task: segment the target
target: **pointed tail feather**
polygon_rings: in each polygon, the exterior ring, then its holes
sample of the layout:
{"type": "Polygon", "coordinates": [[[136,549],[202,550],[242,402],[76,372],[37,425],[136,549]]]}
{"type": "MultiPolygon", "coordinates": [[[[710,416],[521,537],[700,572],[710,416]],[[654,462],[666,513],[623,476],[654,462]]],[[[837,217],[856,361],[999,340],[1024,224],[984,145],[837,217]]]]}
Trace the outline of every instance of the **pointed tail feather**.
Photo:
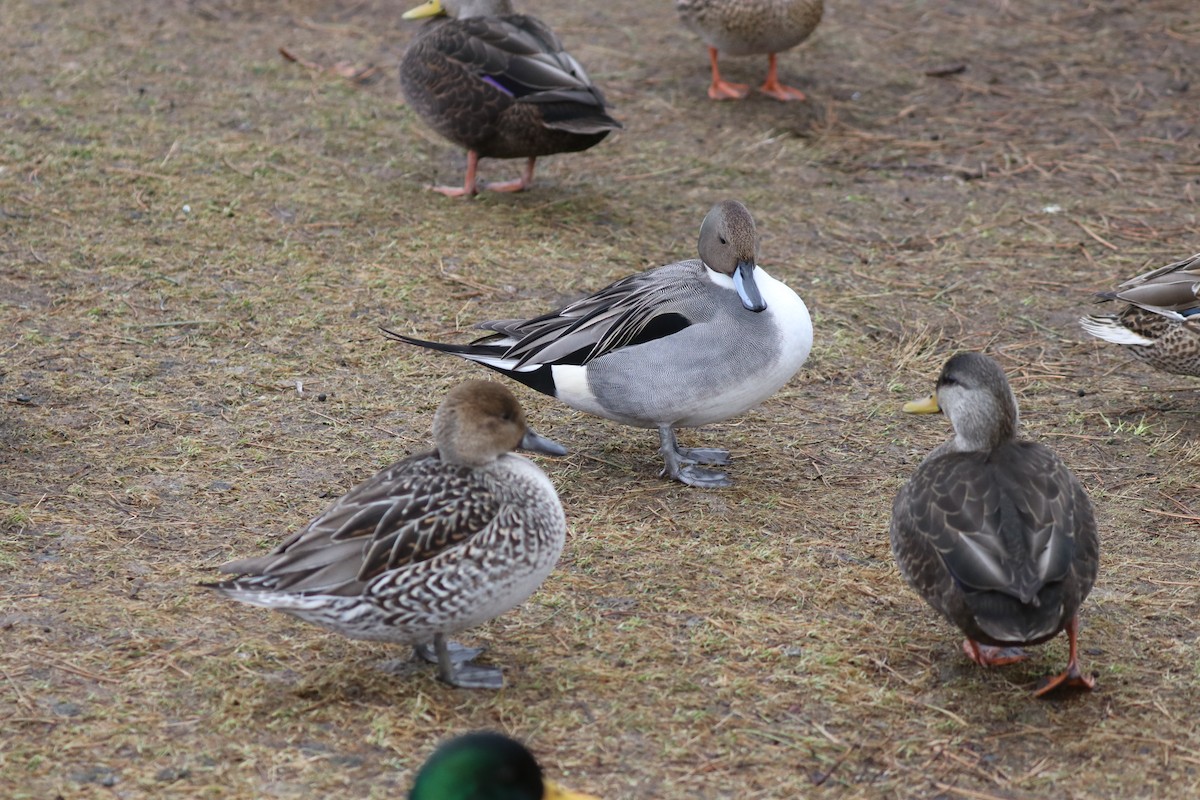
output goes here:
{"type": "Polygon", "coordinates": [[[489,344],[475,343],[463,345],[448,344],[415,338],[381,327],[381,331],[391,339],[405,343],[441,352],[449,353],[480,364],[520,382],[539,392],[552,396],[556,396],[555,388],[551,366],[542,364],[520,364],[518,359],[504,356],[510,345],[506,343],[489,344]]]}
{"type": "Polygon", "coordinates": [[[1123,345],[1138,345],[1145,346],[1154,344],[1153,340],[1147,338],[1125,327],[1114,317],[1090,315],[1079,319],[1079,323],[1086,332],[1105,341],[1123,345]]]}

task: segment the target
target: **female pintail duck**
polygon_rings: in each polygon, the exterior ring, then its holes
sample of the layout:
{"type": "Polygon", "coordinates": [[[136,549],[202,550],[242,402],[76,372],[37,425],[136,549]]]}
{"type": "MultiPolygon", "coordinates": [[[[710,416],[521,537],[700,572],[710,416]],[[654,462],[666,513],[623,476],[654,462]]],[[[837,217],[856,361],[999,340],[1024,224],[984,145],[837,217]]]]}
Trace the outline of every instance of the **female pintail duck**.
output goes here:
{"type": "Polygon", "coordinates": [[[460,736],[441,745],[420,768],[409,796],[409,800],[598,800],[592,796],[569,791],[544,778],[540,766],[533,755],[522,743],[502,734],[485,731],[477,731],[460,736]]]}
{"type": "Polygon", "coordinates": [[[1188,258],[1150,271],[1125,281],[1115,291],[1097,294],[1099,301],[1118,300],[1127,303],[1116,315],[1089,315],[1080,319],[1081,326],[1089,333],[1103,340],[1123,345],[1135,357],[1153,367],[1167,372],[1200,377],[1200,252],[1188,258]]]}
{"type": "Polygon", "coordinates": [[[1065,672],[1043,681],[1038,696],[1061,686],[1093,689],[1094,679],[1081,673],[1077,660],[1078,609],[1092,587],[1098,572],[1099,542],[1090,501],[1081,485],[1059,458],[1043,445],[1017,438],[1018,412],[1015,398],[1000,365],[982,354],[965,353],[952,356],[942,369],[934,396],[905,405],[905,412],[947,414],[954,429],[954,438],[931,451],[895,498],[890,531],[891,547],[904,577],[927,602],[966,634],[963,650],[975,662],[986,667],[1011,663],[1027,657],[1022,651],[1003,648],[1045,642],[1065,629],[1069,639],[1069,660],[1065,672]]]}
{"type": "Polygon", "coordinates": [[[714,487],[730,485],[724,473],[695,466],[728,464],[729,454],[724,450],[678,447],[673,429],[721,422],[758,404],[784,385],[804,363],[812,346],[812,326],[807,308],[795,292],[757,266],[758,242],[754,221],[745,206],[734,200],[717,204],[705,217],[699,235],[699,259],[674,263],[625,278],[563,308],[531,319],[484,322],[477,327],[496,332],[466,345],[442,344],[384,331],[398,340],[450,353],[485,365],[582,411],[632,426],[658,429],[667,476],[693,486],[714,487]]]}
{"type": "Polygon", "coordinates": [[[471,688],[499,688],[504,683],[499,670],[466,663],[480,652],[447,643],[446,635],[472,628],[519,605],[533,593],[553,569],[563,549],[566,530],[564,514],[553,485],[536,465],[510,451],[518,447],[559,456],[567,451],[528,429],[522,408],[506,388],[494,382],[472,380],[452,388],[436,412],[433,427],[436,450],[406,458],[360,484],[268,554],[226,563],[219,570],[240,576],[208,586],[242,602],[281,610],[349,637],[417,645],[417,654],[439,665],[439,678],[452,685],[471,688]]]}
{"type": "Polygon", "coordinates": [[[790,49],[807,39],[820,22],[823,14],[823,0],[676,0],[676,8],[685,25],[700,36],[708,44],[712,73],[712,82],[708,91],[709,97],[716,100],[745,98],[750,88],[746,85],[728,82],[721,78],[718,67],[718,52],[733,56],[767,54],[769,61],[767,78],[759,90],[780,101],[805,100],[805,95],[800,90],[780,83],[777,74],[777,53],[790,49]]]}
{"type": "Polygon", "coordinates": [[[527,158],[524,176],[514,181],[487,185],[493,191],[522,191],[532,183],[536,157],[584,150],[598,143],[611,131],[623,127],[608,114],[604,97],[575,59],[565,52],[558,38],[544,23],[533,17],[514,14],[510,0],[431,0],[403,15],[407,20],[446,14],[454,19],[431,24],[411,43],[400,64],[401,87],[411,107],[439,134],[469,151],[466,175],[463,187],[430,187],[448,196],[469,197],[476,194],[476,171],[479,158],[527,158]]]}

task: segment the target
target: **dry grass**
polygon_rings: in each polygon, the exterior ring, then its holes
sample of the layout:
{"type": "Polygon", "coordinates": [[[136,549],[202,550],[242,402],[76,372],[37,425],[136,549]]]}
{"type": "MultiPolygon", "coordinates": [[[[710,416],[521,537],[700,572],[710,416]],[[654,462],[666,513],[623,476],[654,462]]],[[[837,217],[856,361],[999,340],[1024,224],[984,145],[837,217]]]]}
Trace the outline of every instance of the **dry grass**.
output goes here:
{"type": "MultiPolygon", "coordinates": [[[[7,797],[398,797],[437,739],[475,727],[501,728],[529,741],[555,776],[608,798],[1019,797],[1190,797],[1200,793],[1200,658],[1195,620],[1200,579],[1200,402],[1195,381],[1153,373],[1074,329],[1090,290],[1197,249],[1196,49],[1200,41],[1192,0],[832,2],[814,41],[783,58],[784,73],[810,93],[809,105],[708,103],[704,49],[675,21],[669,3],[521,4],[551,22],[608,93],[628,130],[584,155],[546,159],[533,192],[454,203],[421,190],[424,182],[458,180],[464,157],[422,129],[397,99],[396,62],[411,32],[395,3],[315,0],[68,4],[14,0],[0,21],[7,90],[0,99],[0,318],[10,336],[0,348],[0,563],[7,577],[0,598],[0,795],[7,797]],[[810,363],[785,391],[745,417],[683,438],[733,448],[735,488],[703,493],[657,480],[653,436],[582,416],[522,392],[536,427],[572,447],[570,458],[545,464],[567,507],[573,531],[561,568],[526,606],[477,632],[510,684],[495,696],[444,688],[426,669],[400,679],[375,668],[396,649],[353,642],[197,590],[222,560],[270,546],[358,479],[426,442],[431,411],[445,389],[472,369],[382,340],[377,324],[451,337],[477,319],[530,313],[634,270],[691,255],[703,211],[726,195],[746,200],[764,230],[763,262],[810,301],[819,337],[810,363]],[[1028,433],[1053,445],[1086,482],[1102,520],[1106,561],[1084,615],[1085,664],[1101,675],[1096,695],[1038,703],[1028,686],[1065,661],[1065,641],[1049,643],[1029,665],[985,673],[966,664],[955,636],[900,581],[885,543],[890,496],[946,425],[898,415],[900,401],[925,393],[947,352],[982,347],[1002,360],[1020,396],[1028,433]],[[379,67],[361,84],[283,60],[279,46],[313,63],[379,67]]],[[[730,78],[755,81],[766,62],[729,60],[730,78]]],[[[484,178],[511,178],[516,164],[485,161],[484,178]]]]}

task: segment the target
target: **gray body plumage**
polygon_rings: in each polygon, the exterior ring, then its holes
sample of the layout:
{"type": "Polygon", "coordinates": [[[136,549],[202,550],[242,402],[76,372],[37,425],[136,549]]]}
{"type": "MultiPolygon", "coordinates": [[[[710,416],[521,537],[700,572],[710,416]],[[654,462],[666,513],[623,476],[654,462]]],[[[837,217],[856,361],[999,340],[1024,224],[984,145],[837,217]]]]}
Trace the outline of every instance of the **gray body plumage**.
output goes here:
{"type": "Polygon", "coordinates": [[[698,241],[699,259],[678,262],[624,278],[576,302],[531,319],[486,321],[477,327],[494,332],[463,346],[423,340],[384,330],[396,340],[456,355],[489,367],[580,410],[632,426],[658,429],[666,475],[692,485],[711,487],[729,485],[726,475],[697,467],[697,463],[728,464],[728,451],[705,448],[679,448],[673,430],[678,427],[693,427],[724,420],[756,405],[783,386],[807,360],[814,332],[807,307],[795,292],[757,266],[758,237],[752,216],[743,204],[728,199],[715,205],[704,218],[698,241]]]}
{"type": "Polygon", "coordinates": [[[901,573],[931,606],[973,639],[991,645],[1036,644],[1055,636],[1072,618],[1096,579],[1098,550],[1091,504],[1079,483],[1053,453],[1033,442],[1010,442],[990,452],[963,453],[950,451],[931,454],[897,495],[893,507],[891,542],[901,573]]]}
{"type": "Polygon", "coordinates": [[[937,397],[954,424],[956,436],[930,453],[895,497],[890,532],[892,550],[905,580],[934,608],[976,642],[992,645],[1036,644],[1055,636],[1072,620],[1094,583],[1098,572],[1099,542],[1091,503],[1079,482],[1056,455],[1040,444],[1016,439],[1017,409],[1003,372],[989,359],[976,353],[952,357],[943,371],[937,397]]]}
{"type": "MultiPolygon", "coordinates": [[[[487,322],[479,327],[498,332],[473,342],[469,348],[525,364],[586,364],[586,393],[557,381],[552,394],[574,408],[636,427],[694,427],[721,421],[751,408],[779,389],[807,358],[808,347],[776,333],[794,324],[790,317],[796,305],[780,301],[757,313],[746,310],[735,292],[722,290],[709,279],[703,262],[693,258],[625,278],[578,302],[553,313],[527,321],[487,322]],[[655,336],[654,325],[660,326],[665,336],[655,336]]],[[[759,282],[775,281],[758,269],[759,282]]]]}

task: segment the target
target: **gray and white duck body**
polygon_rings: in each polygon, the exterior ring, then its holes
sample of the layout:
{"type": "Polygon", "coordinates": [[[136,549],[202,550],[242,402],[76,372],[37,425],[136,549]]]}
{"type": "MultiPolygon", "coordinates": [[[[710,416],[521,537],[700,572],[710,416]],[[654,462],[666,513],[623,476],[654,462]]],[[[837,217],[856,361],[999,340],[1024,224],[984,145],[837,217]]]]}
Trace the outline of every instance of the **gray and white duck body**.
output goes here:
{"type": "Polygon", "coordinates": [[[506,388],[494,382],[471,380],[452,388],[435,414],[433,429],[437,449],[401,460],[358,485],[266,555],[229,562],[219,570],[239,577],[208,585],[232,599],[285,612],[351,638],[417,645],[417,654],[439,665],[439,678],[456,686],[497,689],[504,684],[499,670],[468,663],[479,652],[447,642],[447,635],[473,628],[520,605],[541,585],[559,560],[565,542],[566,520],[554,487],[539,467],[511,451],[518,447],[552,455],[564,455],[566,449],[528,429],[522,407],[506,388]]]}
{"type": "Polygon", "coordinates": [[[1045,681],[1038,695],[1062,686],[1092,689],[1095,681],[1079,672],[1077,643],[1078,610],[1098,577],[1099,540],[1091,503],[1079,481],[1053,452],[1039,443],[1017,438],[1018,405],[1001,367],[993,360],[979,353],[959,353],[945,362],[933,396],[904,406],[909,413],[945,413],[954,428],[954,437],[930,452],[895,498],[890,529],[891,548],[903,576],[925,601],[966,634],[963,651],[980,666],[999,666],[1028,657],[1013,646],[1040,644],[1066,629],[1071,653],[1066,671],[1045,681]]]}
{"type": "Polygon", "coordinates": [[[813,326],[805,303],[793,290],[758,266],[758,236],[751,213],[737,200],[718,203],[706,216],[699,232],[699,259],[685,260],[627,277],[565,307],[531,319],[482,322],[477,327],[495,332],[464,346],[431,342],[388,331],[395,339],[464,357],[500,372],[577,409],[627,425],[658,430],[666,475],[693,486],[712,487],[730,485],[725,473],[697,466],[728,464],[729,452],[710,448],[682,448],[676,443],[675,429],[720,422],[750,409],[780,389],[804,365],[812,347],[813,326]]]}

